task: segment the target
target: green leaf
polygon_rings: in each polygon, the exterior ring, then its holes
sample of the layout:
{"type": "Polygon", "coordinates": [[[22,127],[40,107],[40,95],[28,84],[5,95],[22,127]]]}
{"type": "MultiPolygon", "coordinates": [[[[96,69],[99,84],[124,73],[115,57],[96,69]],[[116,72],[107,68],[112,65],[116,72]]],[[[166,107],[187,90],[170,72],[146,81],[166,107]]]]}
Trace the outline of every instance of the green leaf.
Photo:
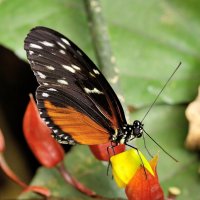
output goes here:
{"type": "Polygon", "coordinates": [[[198,39],[200,34],[200,25],[199,18],[193,14],[193,9],[196,5],[195,9],[200,7],[200,1],[189,2],[182,4],[182,0],[170,1],[162,1],[151,0],[147,2],[136,0],[135,1],[129,0],[124,4],[118,0],[110,6],[110,1],[103,1],[103,10],[109,23],[109,27],[112,39],[113,48],[115,52],[120,68],[121,83],[126,99],[126,103],[139,107],[149,104],[154,100],[168,78],[180,61],[182,62],[182,66],[176,74],[157,102],[163,102],[171,104],[187,102],[194,98],[199,82],[200,72],[199,68],[200,60],[199,53],[200,43],[198,39]]]}
{"type": "MultiPolygon", "coordinates": [[[[127,104],[137,108],[143,108],[133,115],[135,120],[137,116],[140,120],[145,115],[146,110],[153,101],[177,65],[181,61],[182,65],[158,100],[157,104],[163,104],[154,107],[145,120],[145,130],[181,162],[175,163],[166,155],[160,152],[159,173],[162,184],[166,191],[169,186],[177,186],[181,189],[182,193],[181,199],[199,199],[199,181],[197,173],[197,168],[199,161],[195,155],[186,151],[184,147],[184,142],[187,132],[187,122],[184,116],[184,111],[186,107],[182,105],[189,102],[196,96],[200,73],[199,67],[200,63],[199,51],[200,47],[199,37],[200,33],[200,3],[198,0],[186,1],[176,0],[172,1],[156,0],[143,1],[137,0],[128,0],[124,1],[118,0],[112,1],[102,0],[102,11],[106,18],[110,35],[112,45],[120,71],[121,84],[127,104]],[[166,104],[175,106],[165,106],[166,104]]],[[[25,59],[25,52],[23,49],[23,40],[31,28],[38,25],[48,26],[59,31],[70,38],[76,43],[95,61],[91,41],[91,37],[88,30],[87,19],[82,0],[71,1],[69,0],[36,0],[32,1],[20,0],[11,1],[7,0],[2,0],[0,3],[0,44],[10,49],[21,58],[25,59]]],[[[48,170],[41,168],[35,177],[33,183],[37,181],[44,185],[48,185],[59,196],[61,191],[62,195],[72,194],[80,196],[70,186],[66,186],[56,170],[48,170]]],[[[93,160],[91,165],[84,163],[81,170],[76,173],[75,171],[79,169],[71,169],[74,174],[84,182],[90,184],[84,176],[84,170],[90,172],[93,176],[87,177],[91,182],[97,171],[91,172],[93,164],[93,160]]],[[[95,165],[99,171],[96,175],[102,174],[101,185],[104,181],[107,185],[107,177],[103,177],[105,166],[103,170],[99,162],[99,169],[97,164],[95,165]]],[[[148,148],[155,154],[159,148],[146,138],[148,148]]],[[[69,156],[72,156],[70,163],[76,158],[76,153],[71,152],[69,156]]],[[[102,188],[96,188],[94,182],[91,183],[100,193],[102,188]]],[[[143,146],[141,139],[138,146],[143,146]]],[[[84,147],[80,147],[81,151],[85,152],[84,147]]],[[[79,147],[73,151],[78,151],[79,147]]]]}

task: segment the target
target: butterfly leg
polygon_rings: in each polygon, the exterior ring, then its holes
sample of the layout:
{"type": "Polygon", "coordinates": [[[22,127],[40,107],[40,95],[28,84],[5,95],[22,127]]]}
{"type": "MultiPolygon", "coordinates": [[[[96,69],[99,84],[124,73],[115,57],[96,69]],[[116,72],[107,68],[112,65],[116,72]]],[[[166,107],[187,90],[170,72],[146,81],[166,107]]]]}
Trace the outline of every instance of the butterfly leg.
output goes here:
{"type": "Polygon", "coordinates": [[[136,150],[138,154],[142,164],[142,168],[143,167],[146,178],[147,180],[147,173],[145,168],[144,165],[143,161],[138,150],[139,149],[127,143],[124,144],[136,150]]]}
{"type": "MultiPolygon", "coordinates": [[[[116,143],[111,142],[111,145],[107,147],[107,151],[109,158],[109,162],[107,168],[107,177],[109,173],[109,172],[110,165],[112,169],[112,165],[110,160],[111,156],[109,149],[112,149],[112,153],[114,153],[111,155],[115,155],[115,152],[114,147],[118,146],[117,145],[116,143]]],[[[113,176],[112,177],[113,179],[113,176]]]]}

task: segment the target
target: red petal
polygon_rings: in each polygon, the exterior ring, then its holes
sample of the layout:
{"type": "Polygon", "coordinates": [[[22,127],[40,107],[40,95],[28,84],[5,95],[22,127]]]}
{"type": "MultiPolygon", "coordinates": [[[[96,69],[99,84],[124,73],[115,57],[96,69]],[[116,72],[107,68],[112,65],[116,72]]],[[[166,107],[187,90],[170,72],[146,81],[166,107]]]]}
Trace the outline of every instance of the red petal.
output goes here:
{"type": "Polygon", "coordinates": [[[115,154],[117,154],[123,152],[125,149],[125,145],[123,144],[121,144],[112,148],[107,148],[109,147],[111,147],[111,143],[109,141],[109,143],[98,145],[89,145],[90,149],[94,155],[98,160],[107,161],[109,161],[110,157],[114,155],[115,154]],[[109,150],[109,154],[107,150],[107,149],[109,150]]]}
{"type": "Polygon", "coordinates": [[[5,149],[5,143],[3,134],[0,128],[0,152],[3,152],[5,149]]]}
{"type": "Polygon", "coordinates": [[[23,123],[23,129],[26,140],[35,156],[42,165],[46,167],[53,167],[61,161],[63,160],[64,156],[64,152],[62,146],[51,137],[51,131],[42,120],[39,115],[37,107],[34,100],[32,96],[30,96],[30,101],[28,105],[24,116],[23,123]]]}
{"type": "Polygon", "coordinates": [[[155,176],[152,176],[146,169],[147,178],[144,171],[144,168],[142,167],[137,171],[135,175],[131,180],[127,186],[125,191],[128,198],[128,200],[164,200],[164,195],[161,187],[159,183],[158,177],[156,171],[157,162],[158,158],[156,157],[150,161],[150,164],[153,170],[154,170],[155,176]]]}

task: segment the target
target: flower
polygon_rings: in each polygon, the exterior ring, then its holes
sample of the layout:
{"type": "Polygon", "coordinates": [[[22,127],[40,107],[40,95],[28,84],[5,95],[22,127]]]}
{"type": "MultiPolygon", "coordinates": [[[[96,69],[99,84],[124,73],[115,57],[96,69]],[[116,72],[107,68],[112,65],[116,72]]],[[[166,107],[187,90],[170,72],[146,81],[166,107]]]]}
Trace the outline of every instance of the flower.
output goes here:
{"type": "Polygon", "coordinates": [[[47,126],[42,120],[39,115],[37,107],[34,100],[32,96],[30,96],[30,101],[28,105],[24,116],[23,123],[23,129],[26,140],[35,156],[42,165],[46,167],[53,167],[63,160],[64,156],[64,151],[62,147],[56,140],[51,137],[51,131],[47,126]]]}
{"type": "Polygon", "coordinates": [[[156,155],[149,163],[140,151],[135,149],[131,149],[117,155],[111,157],[111,161],[113,173],[114,178],[118,186],[125,189],[126,194],[128,198],[128,200],[164,200],[164,195],[161,187],[159,183],[158,178],[156,171],[156,169],[158,158],[156,155]]]}

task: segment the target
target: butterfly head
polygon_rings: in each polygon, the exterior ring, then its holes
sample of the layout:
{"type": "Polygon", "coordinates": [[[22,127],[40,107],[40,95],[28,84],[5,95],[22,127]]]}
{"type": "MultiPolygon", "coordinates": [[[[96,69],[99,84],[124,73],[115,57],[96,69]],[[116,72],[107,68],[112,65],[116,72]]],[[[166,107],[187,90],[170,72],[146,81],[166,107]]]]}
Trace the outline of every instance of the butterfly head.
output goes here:
{"type": "Polygon", "coordinates": [[[143,125],[142,122],[138,120],[136,120],[133,122],[132,129],[132,135],[137,138],[140,138],[142,136],[143,132],[143,127],[144,123],[143,125]]]}
{"type": "Polygon", "coordinates": [[[120,131],[116,139],[116,142],[122,143],[126,143],[125,144],[134,139],[134,138],[138,138],[142,137],[143,131],[143,125],[141,121],[137,120],[135,120],[132,125],[125,124],[123,127],[122,131],[120,131]]]}

